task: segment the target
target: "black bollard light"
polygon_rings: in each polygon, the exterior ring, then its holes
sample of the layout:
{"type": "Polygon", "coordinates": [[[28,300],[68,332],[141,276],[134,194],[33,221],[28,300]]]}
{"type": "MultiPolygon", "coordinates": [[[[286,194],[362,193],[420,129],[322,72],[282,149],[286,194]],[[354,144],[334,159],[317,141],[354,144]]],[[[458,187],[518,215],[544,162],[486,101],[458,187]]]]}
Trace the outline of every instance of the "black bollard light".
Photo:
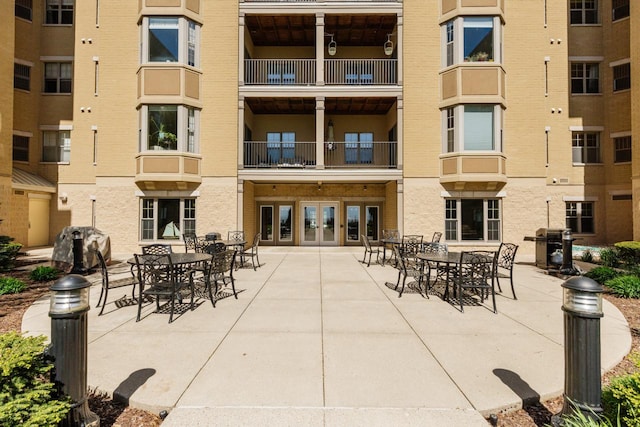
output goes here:
{"type": "Polygon", "coordinates": [[[600,319],[603,315],[602,308],[602,286],[593,280],[583,276],[577,276],[569,279],[562,284],[563,293],[565,364],[564,404],[561,412],[552,417],[552,425],[557,426],[563,426],[562,416],[582,413],[580,414],[597,421],[603,411],[601,400],[601,362],[600,319]]]}
{"type": "Polygon", "coordinates": [[[572,233],[570,229],[563,230],[562,239],[562,252],[563,256],[562,261],[561,273],[567,275],[577,275],[578,273],[573,264],[573,251],[572,246],[573,240],[572,233]]]}
{"type": "Polygon", "coordinates": [[[100,418],[89,409],[87,399],[87,313],[89,309],[89,295],[90,283],[83,277],[79,275],[67,275],[51,286],[50,308],[49,313],[51,320],[51,345],[48,352],[54,358],[55,376],[55,382],[72,401],[72,406],[66,419],[60,424],[65,427],[85,426],[100,427],[100,418]]]}
{"type": "Polygon", "coordinates": [[[76,230],[77,231],[73,231],[73,266],[69,274],[77,274],[86,275],[88,271],[87,270],[84,265],[84,255],[83,240],[82,235],[80,231],[76,230]]]}

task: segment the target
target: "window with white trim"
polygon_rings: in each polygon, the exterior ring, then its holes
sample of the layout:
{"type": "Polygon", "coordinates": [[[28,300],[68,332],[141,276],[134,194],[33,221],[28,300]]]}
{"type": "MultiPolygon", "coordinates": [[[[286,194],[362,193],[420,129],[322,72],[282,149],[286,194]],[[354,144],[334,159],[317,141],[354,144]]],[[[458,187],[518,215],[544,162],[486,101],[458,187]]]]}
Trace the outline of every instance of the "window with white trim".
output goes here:
{"type": "Polygon", "coordinates": [[[54,25],[69,25],[73,24],[74,6],[74,0],[46,0],[45,24],[54,25]]]}
{"type": "Polygon", "coordinates": [[[349,205],[346,207],[347,223],[347,230],[346,237],[347,241],[352,242],[356,242],[360,240],[360,235],[362,234],[360,231],[360,211],[361,207],[358,205],[349,205]]]}
{"type": "Polygon", "coordinates": [[[465,62],[501,62],[501,54],[502,22],[498,16],[465,16],[456,18],[446,22],[441,25],[442,66],[444,67],[465,62]]]}
{"type": "Polygon", "coordinates": [[[464,104],[442,110],[442,126],[443,130],[442,137],[442,152],[488,151],[502,152],[502,109],[500,105],[492,104],[464,104]]]}
{"type": "Polygon", "coordinates": [[[601,163],[600,152],[600,132],[580,132],[574,131],[572,134],[572,159],[573,163],[583,164],[592,163],[601,163]]]}
{"type": "Polygon", "coordinates": [[[598,93],[600,92],[599,83],[599,63],[591,63],[571,62],[571,94],[577,94],[598,93]]]}
{"type": "Polygon", "coordinates": [[[200,42],[200,25],[195,22],[183,17],[171,17],[156,16],[152,17],[144,17],[142,22],[143,28],[141,58],[142,63],[160,62],[165,63],[180,63],[192,66],[199,67],[200,56],[199,52],[200,42]]]}
{"type": "Polygon", "coordinates": [[[586,202],[566,202],[566,227],[571,229],[574,233],[589,234],[594,233],[595,229],[594,214],[594,202],[586,202]]]}
{"type": "Polygon", "coordinates": [[[15,16],[32,22],[32,13],[33,9],[32,4],[32,0],[15,0],[15,16]]]}
{"type": "Polygon", "coordinates": [[[345,162],[348,164],[371,164],[373,161],[373,133],[369,132],[345,132],[345,162]]]}
{"type": "Polygon", "coordinates": [[[454,108],[447,108],[446,111],[446,152],[450,153],[455,151],[455,112],[454,108]]]}
{"type": "Polygon", "coordinates": [[[44,65],[44,93],[64,93],[68,94],[71,93],[72,85],[72,66],[71,62],[46,62],[44,65]]]}
{"type": "Polygon", "coordinates": [[[629,17],[630,13],[630,0],[612,0],[612,21],[614,21],[629,17]]]}
{"type": "Polygon", "coordinates": [[[500,199],[453,198],[445,200],[445,239],[448,241],[479,241],[496,242],[501,240],[501,210],[500,199]]]}
{"type": "Polygon", "coordinates": [[[613,92],[629,89],[631,88],[631,74],[630,63],[626,62],[628,63],[618,65],[613,67],[613,92]]]}
{"type": "Polygon", "coordinates": [[[598,0],[570,0],[570,25],[598,24],[598,0]]]}
{"type": "Polygon", "coordinates": [[[28,136],[18,135],[13,134],[13,152],[12,157],[13,161],[22,161],[29,162],[29,143],[30,139],[28,136]]]}
{"type": "Polygon", "coordinates": [[[632,140],[630,135],[628,136],[619,137],[613,139],[614,143],[614,163],[622,163],[631,162],[632,160],[631,153],[632,155],[632,140]]]}
{"type": "Polygon", "coordinates": [[[292,242],[292,229],[293,209],[293,205],[279,205],[279,231],[278,240],[292,242]]]}
{"type": "Polygon", "coordinates": [[[147,142],[141,147],[141,151],[150,150],[165,150],[190,152],[195,153],[198,149],[198,136],[199,110],[189,106],[171,104],[165,105],[152,105],[144,105],[141,109],[141,122],[146,124],[141,128],[142,140],[147,142]]]}
{"type": "Polygon", "coordinates": [[[30,75],[31,67],[27,65],[16,63],[14,63],[14,88],[23,90],[30,91],[30,75]]]}
{"type": "Polygon", "coordinates": [[[66,130],[54,130],[50,131],[43,131],[42,135],[43,141],[42,162],[50,162],[65,163],[70,161],[70,131],[66,130]]]}
{"type": "Polygon", "coordinates": [[[184,234],[195,234],[196,228],[195,216],[196,214],[196,206],[195,199],[191,198],[142,198],[140,208],[140,239],[144,241],[167,240],[174,240],[179,239],[184,234]]]}

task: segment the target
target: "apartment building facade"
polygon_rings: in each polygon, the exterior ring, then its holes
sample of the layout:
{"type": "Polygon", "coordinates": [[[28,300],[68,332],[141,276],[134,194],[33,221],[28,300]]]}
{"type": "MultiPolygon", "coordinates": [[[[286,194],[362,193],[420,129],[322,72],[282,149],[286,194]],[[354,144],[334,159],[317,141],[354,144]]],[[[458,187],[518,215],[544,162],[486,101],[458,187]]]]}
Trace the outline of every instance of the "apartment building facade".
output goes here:
{"type": "Polygon", "coordinates": [[[499,0],[370,1],[268,1],[152,0],[128,1],[18,0],[2,7],[3,34],[10,43],[0,48],[0,140],[5,160],[0,168],[0,230],[29,247],[51,244],[64,225],[92,225],[109,235],[117,251],[135,251],[142,244],[163,240],[180,246],[180,234],[243,229],[248,237],[260,232],[262,245],[359,245],[361,233],[379,241],[383,229],[396,228],[406,234],[444,233],[443,238],[451,247],[497,247],[502,240],[521,244],[523,252],[534,253],[534,245],[522,240],[540,228],[571,228],[583,244],[605,244],[640,238],[639,166],[633,134],[640,121],[637,104],[638,82],[632,77],[639,50],[637,31],[640,11],[626,0],[521,1],[499,0]]]}

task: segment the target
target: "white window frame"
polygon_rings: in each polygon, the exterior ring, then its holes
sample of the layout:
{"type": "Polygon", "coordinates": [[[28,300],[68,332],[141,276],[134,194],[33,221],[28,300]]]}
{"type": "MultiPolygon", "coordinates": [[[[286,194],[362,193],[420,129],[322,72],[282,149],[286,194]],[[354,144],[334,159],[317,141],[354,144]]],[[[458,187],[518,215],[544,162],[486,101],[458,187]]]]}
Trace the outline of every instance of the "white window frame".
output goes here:
{"type": "Polygon", "coordinates": [[[441,111],[442,128],[441,135],[442,144],[441,148],[443,153],[459,152],[480,153],[484,152],[499,153],[503,151],[502,131],[503,127],[503,118],[504,112],[501,104],[462,104],[442,109],[441,111]],[[465,148],[465,106],[493,106],[493,149],[487,150],[473,150],[465,148]],[[449,141],[449,133],[453,131],[453,151],[450,150],[449,141]],[[452,131],[449,127],[452,119],[454,126],[452,131]],[[451,116],[451,109],[453,109],[453,116],[451,116]]]}
{"type": "Polygon", "coordinates": [[[501,198],[497,197],[475,198],[477,197],[447,197],[445,200],[445,210],[444,237],[447,242],[484,242],[488,243],[501,241],[502,231],[502,215],[503,207],[501,198]],[[483,236],[482,240],[462,240],[462,202],[465,200],[482,200],[483,212],[482,211],[483,231],[483,236]],[[494,235],[490,237],[490,227],[494,235]]]}
{"type": "Polygon", "coordinates": [[[141,41],[140,54],[141,64],[163,64],[163,63],[188,65],[196,68],[200,68],[201,32],[201,25],[197,22],[190,20],[185,17],[167,16],[156,16],[150,17],[146,16],[142,18],[141,33],[141,41]],[[177,19],[178,41],[178,56],[177,61],[169,61],[165,62],[157,61],[150,61],[149,55],[150,43],[149,30],[150,32],[150,19],[177,19]],[[191,66],[190,62],[194,63],[191,66]]]}
{"type": "Polygon", "coordinates": [[[71,133],[71,128],[69,127],[41,126],[42,136],[42,152],[41,163],[51,163],[66,164],[70,163],[71,133]],[[45,152],[48,146],[48,151],[46,152],[56,153],[55,159],[45,159],[45,152]],[[55,140],[55,145],[51,143],[55,140]],[[53,140],[51,138],[55,136],[53,140]]]}
{"type": "Polygon", "coordinates": [[[579,129],[570,127],[572,134],[572,161],[573,165],[600,164],[602,163],[602,145],[601,128],[589,128],[587,127],[579,129]],[[594,148],[587,145],[587,136],[591,135],[596,135],[596,147],[594,148]],[[597,161],[593,161],[587,162],[590,152],[596,152],[597,161]],[[582,135],[582,137],[578,140],[576,135],[582,135]],[[583,142],[579,145],[573,145],[577,142],[583,142]]]}
{"type": "MultiPolygon", "coordinates": [[[[179,104],[164,104],[160,105],[154,105],[154,107],[162,106],[177,107],[177,146],[176,150],[170,149],[165,149],[165,151],[195,153],[199,153],[200,110],[190,106],[179,104]]],[[[139,110],[140,122],[139,132],[140,136],[139,147],[139,152],[153,151],[149,145],[149,105],[144,104],[139,110]]]]}
{"type": "Polygon", "coordinates": [[[283,204],[278,206],[278,233],[277,237],[280,242],[293,242],[294,226],[294,208],[293,204],[283,204]],[[282,208],[289,208],[289,218],[291,225],[290,234],[289,238],[283,238],[281,232],[281,226],[283,218],[282,217],[282,208]]]}
{"type": "Polygon", "coordinates": [[[361,232],[362,226],[361,220],[362,212],[362,206],[358,204],[347,204],[346,209],[346,228],[345,232],[346,234],[345,238],[347,242],[352,242],[354,243],[360,241],[360,235],[363,233],[361,232]],[[357,210],[357,232],[355,238],[351,238],[349,232],[349,211],[353,208],[357,210]]]}
{"type": "Polygon", "coordinates": [[[496,16],[461,16],[445,22],[441,24],[441,66],[444,68],[459,64],[476,65],[501,63],[503,61],[502,42],[503,33],[501,17],[496,16]],[[465,61],[464,54],[464,22],[465,18],[492,18],[493,40],[493,58],[482,61],[465,61]]]}
{"type": "Polygon", "coordinates": [[[197,205],[195,197],[167,196],[169,197],[140,197],[139,208],[139,240],[144,242],[161,241],[165,242],[176,239],[163,239],[158,228],[158,218],[159,200],[177,200],[179,204],[179,209],[180,215],[178,227],[182,236],[185,231],[193,233],[196,229],[196,207],[197,205]],[[152,234],[150,238],[144,230],[149,230],[149,226],[152,234]]]}

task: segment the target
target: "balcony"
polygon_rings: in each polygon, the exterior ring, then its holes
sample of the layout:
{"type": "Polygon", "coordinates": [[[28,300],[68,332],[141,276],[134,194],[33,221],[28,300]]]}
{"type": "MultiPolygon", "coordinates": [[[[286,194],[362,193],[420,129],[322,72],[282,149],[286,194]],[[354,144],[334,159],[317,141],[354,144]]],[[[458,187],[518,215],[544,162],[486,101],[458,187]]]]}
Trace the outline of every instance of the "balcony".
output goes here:
{"type": "Polygon", "coordinates": [[[329,169],[346,168],[373,168],[396,169],[398,164],[397,141],[372,141],[370,142],[331,142],[325,143],[324,153],[324,157],[325,168],[329,169]]]}
{"type": "Polygon", "coordinates": [[[178,189],[186,189],[189,184],[198,184],[202,182],[201,173],[201,156],[189,153],[170,151],[151,151],[140,153],[136,156],[136,169],[135,182],[144,187],[149,188],[163,186],[156,184],[164,183],[178,189]]]}
{"type": "Polygon", "coordinates": [[[397,59],[327,59],[325,62],[325,84],[330,85],[395,85],[398,83],[397,74],[397,59]]]}
{"type": "Polygon", "coordinates": [[[245,85],[316,85],[316,61],[313,59],[245,59],[245,85]]]}
{"type": "Polygon", "coordinates": [[[244,167],[247,168],[315,168],[316,164],[316,146],[315,142],[278,142],[256,141],[244,141],[244,167]]]}
{"type": "Polygon", "coordinates": [[[507,183],[506,168],[506,158],[503,153],[488,153],[460,152],[458,153],[448,153],[440,156],[441,170],[440,183],[445,184],[455,184],[455,188],[464,188],[465,183],[484,183],[487,189],[495,189],[499,183],[507,183]]]}

